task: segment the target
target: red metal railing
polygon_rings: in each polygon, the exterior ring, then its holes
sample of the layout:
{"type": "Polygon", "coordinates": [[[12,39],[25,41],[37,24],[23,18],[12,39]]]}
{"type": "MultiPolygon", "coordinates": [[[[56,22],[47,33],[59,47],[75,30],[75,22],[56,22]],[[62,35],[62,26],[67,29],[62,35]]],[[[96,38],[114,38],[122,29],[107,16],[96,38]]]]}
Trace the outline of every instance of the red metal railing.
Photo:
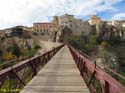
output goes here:
{"type": "Polygon", "coordinates": [[[73,48],[74,47],[69,46],[69,48],[71,52],[79,70],[81,75],[86,82],[88,86],[90,89],[91,93],[125,93],[125,86],[121,85],[120,83],[109,75],[98,67],[97,68],[96,64],[93,64],[92,60],[90,60],[87,56],[80,53],[73,48]]]}
{"type": "Polygon", "coordinates": [[[51,50],[41,55],[36,56],[26,60],[18,63],[7,68],[0,71],[0,93],[17,93],[31,80],[44,65],[56,54],[58,50],[64,46],[65,45],[61,45],[61,46],[54,48],[51,50]]]}

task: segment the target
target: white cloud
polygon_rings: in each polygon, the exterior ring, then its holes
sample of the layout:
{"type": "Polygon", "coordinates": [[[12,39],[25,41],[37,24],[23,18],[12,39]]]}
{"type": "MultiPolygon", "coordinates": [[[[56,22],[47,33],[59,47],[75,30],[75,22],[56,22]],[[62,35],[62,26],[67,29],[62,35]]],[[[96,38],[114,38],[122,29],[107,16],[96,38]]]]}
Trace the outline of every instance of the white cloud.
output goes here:
{"type": "Polygon", "coordinates": [[[34,20],[39,18],[36,17],[39,17],[40,14],[44,21],[45,20],[46,22],[46,17],[43,16],[47,16],[48,12],[49,11],[47,11],[50,5],[54,3],[52,1],[56,2],[53,0],[51,0],[49,3],[49,0],[48,1],[46,0],[31,0],[33,1],[29,0],[0,0],[0,28],[4,28],[13,26],[18,25],[29,25],[33,23],[30,23],[31,18],[35,19],[34,20]],[[36,13],[38,15],[36,16],[34,17],[36,18],[31,17],[36,13]],[[39,12],[40,11],[42,12],[39,12]]]}
{"type": "Polygon", "coordinates": [[[30,25],[34,22],[41,21],[49,21],[50,16],[59,15],[63,15],[61,14],[67,13],[72,14],[76,16],[84,16],[88,15],[97,14],[99,12],[105,11],[108,10],[112,10],[114,9],[113,5],[116,3],[122,1],[120,0],[0,0],[0,29],[17,25],[30,25]]]}
{"type": "Polygon", "coordinates": [[[121,19],[125,18],[125,13],[119,13],[115,15],[112,17],[112,20],[123,20],[121,19]]]}

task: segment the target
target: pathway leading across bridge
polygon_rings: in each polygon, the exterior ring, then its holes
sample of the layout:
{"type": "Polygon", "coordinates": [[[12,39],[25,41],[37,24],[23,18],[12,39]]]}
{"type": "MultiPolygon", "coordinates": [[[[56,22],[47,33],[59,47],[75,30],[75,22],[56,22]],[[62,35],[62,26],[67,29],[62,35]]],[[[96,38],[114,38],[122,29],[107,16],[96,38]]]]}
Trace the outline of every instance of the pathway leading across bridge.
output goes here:
{"type": "Polygon", "coordinates": [[[67,46],[65,46],[44,66],[44,68],[40,70],[36,76],[28,83],[20,93],[90,93],[89,89],[88,89],[86,84],[83,79],[80,75],[80,73],[75,63],[69,50],[67,46]]]}

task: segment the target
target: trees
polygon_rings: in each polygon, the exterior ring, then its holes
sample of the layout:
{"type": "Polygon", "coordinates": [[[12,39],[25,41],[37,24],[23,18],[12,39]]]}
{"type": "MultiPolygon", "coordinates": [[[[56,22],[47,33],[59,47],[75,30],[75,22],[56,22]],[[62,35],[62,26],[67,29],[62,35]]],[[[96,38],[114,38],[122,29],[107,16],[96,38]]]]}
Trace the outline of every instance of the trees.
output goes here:
{"type": "Polygon", "coordinates": [[[103,48],[107,48],[109,46],[108,42],[104,41],[102,43],[101,41],[101,45],[103,48]]]}
{"type": "Polygon", "coordinates": [[[36,49],[40,49],[42,47],[38,45],[37,45],[33,48],[36,49]]]}
{"type": "Polygon", "coordinates": [[[105,21],[104,23],[102,23],[99,27],[100,30],[98,36],[97,37],[97,41],[99,45],[102,41],[105,41],[109,39],[109,33],[110,29],[109,31],[110,28],[106,23],[105,21]]]}
{"type": "Polygon", "coordinates": [[[91,31],[90,34],[92,35],[96,35],[97,34],[96,25],[92,25],[91,27],[91,31]]]}
{"type": "Polygon", "coordinates": [[[107,25],[105,22],[101,24],[100,27],[100,32],[97,37],[97,40],[98,44],[102,44],[100,43],[104,41],[105,42],[107,42],[111,45],[120,44],[121,39],[120,41],[121,37],[120,36],[121,31],[117,28],[113,26],[111,26],[107,25]]]}
{"type": "Polygon", "coordinates": [[[125,71],[124,67],[125,69],[125,51],[124,53],[125,48],[124,45],[125,47],[125,42],[122,42],[121,44],[114,47],[115,52],[114,50],[114,52],[116,56],[116,61],[119,66],[118,70],[120,70],[125,71]]]}
{"type": "Polygon", "coordinates": [[[0,63],[2,60],[2,56],[3,52],[0,48],[0,63]]]}
{"type": "Polygon", "coordinates": [[[90,55],[95,52],[96,54],[97,50],[97,46],[96,39],[97,37],[94,35],[90,35],[89,37],[89,41],[86,43],[85,44],[86,53],[89,55],[90,55]]]}
{"type": "Polygon", "coordinates": [[[71,34],[73,35],[68,36],[67,42],[77,49],[82,51],[83,52],[87,54],[91,54],[92,52],[96,51],[97,48],[96,43],[96,36],[93,36],[93,35],[89,37],[89,38],[82,35],[79,36],[75,35],[71,34]]]}
{"type": "Polygon", "coordinates": [[[122,27],[119,29],[122,37],[124,37],[124,32],[125,34],[124,30],[125,32],[125,28],[123,27],[122,27]]]}
{"type": "Polygon", "coordinates": [[[67,38],[72,34],[72,30],[66,26],[62,29],[62,34],[60,38],[60,41],[65,42],[67,42],[67,38]]]}
{"type": "Polygon", "coordinates": [[[16,58],[16,55],[15,55],[10,52],[6,53],[3,54],[3,59],[6,61],[8,61],[16,58]]]}
{"type": "Polygon", "coordinates": [[[2,56],[3,51],[0,49],[0,56],[2,56]]]}
{"type": "Polygon", "coordinates": [[[21,51],[17,44],[14,43],[14,44],[8,47],[7,50],[8,53],[12,53],[14,55],[18,57],[21,55],[21,51]]]}

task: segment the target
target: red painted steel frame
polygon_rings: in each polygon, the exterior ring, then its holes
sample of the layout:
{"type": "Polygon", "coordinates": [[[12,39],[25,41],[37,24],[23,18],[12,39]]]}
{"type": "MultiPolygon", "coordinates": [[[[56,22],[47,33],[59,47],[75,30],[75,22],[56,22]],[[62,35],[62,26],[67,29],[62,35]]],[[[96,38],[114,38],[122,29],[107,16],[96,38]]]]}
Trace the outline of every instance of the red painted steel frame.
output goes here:
{"type": "MultiPolygon", "coordinates": [[[[0,88],[3,86],[5,81],[12,76],[16,76],[16,77],[18,80],[18,84],[16,84],[16,88],[15,89],[18,87],[19,89],[20,84],[24,85],[25,87],[25,83],[23,81],[23,75],[24,77],[23,73],[24,74],[23,72],[21,76],[18,76],[18,74],[16,74],[22,70],[25,70],[26,67],[30,67],[32,70],[31,69],[32,73],[31,77],[35,76],[37,73],[39,69],[38,70],[39,66],[43,66],[42,67],[56,54],[60,48],[61,48],[65,45],[61,45],[61,46],[54,48],[51,50],[45,53],[31,58],[18,63],[7,68],[0,71],[0,88]]],[[[26,71],[21,71],[24,72],[26,71]]]]}
{"type": "MultiPolygon", "coordinates": [[[[85,56],[80,53],[73,48],[74,47],[69,46],[69,48],[71,52],[71,54],[72,54],[75,61],[82,76],[85,81],[87,81],[84,79],[88,79],[86,80],[90,82],[87,84],[91,84],[91,79],[93,78],[99,81],[101,86],[102,93],[125,93],[125,86],[124,86],[118,82],[118,81],[113,78],[108,74],[98,67],[93,64],[93,63],[90,59],[86,57],[86,54],[85,56]],[[86,78],[86,74],[87,74],[85,71],[85,66],[89,71],[90,72],[94,75],[90,75],[92,76],[90,78],[86,78]]],[[[96,90],[97,90],[94,85],[90,87],[90,91],[93,93],[97,93],[96,90]]]]}

